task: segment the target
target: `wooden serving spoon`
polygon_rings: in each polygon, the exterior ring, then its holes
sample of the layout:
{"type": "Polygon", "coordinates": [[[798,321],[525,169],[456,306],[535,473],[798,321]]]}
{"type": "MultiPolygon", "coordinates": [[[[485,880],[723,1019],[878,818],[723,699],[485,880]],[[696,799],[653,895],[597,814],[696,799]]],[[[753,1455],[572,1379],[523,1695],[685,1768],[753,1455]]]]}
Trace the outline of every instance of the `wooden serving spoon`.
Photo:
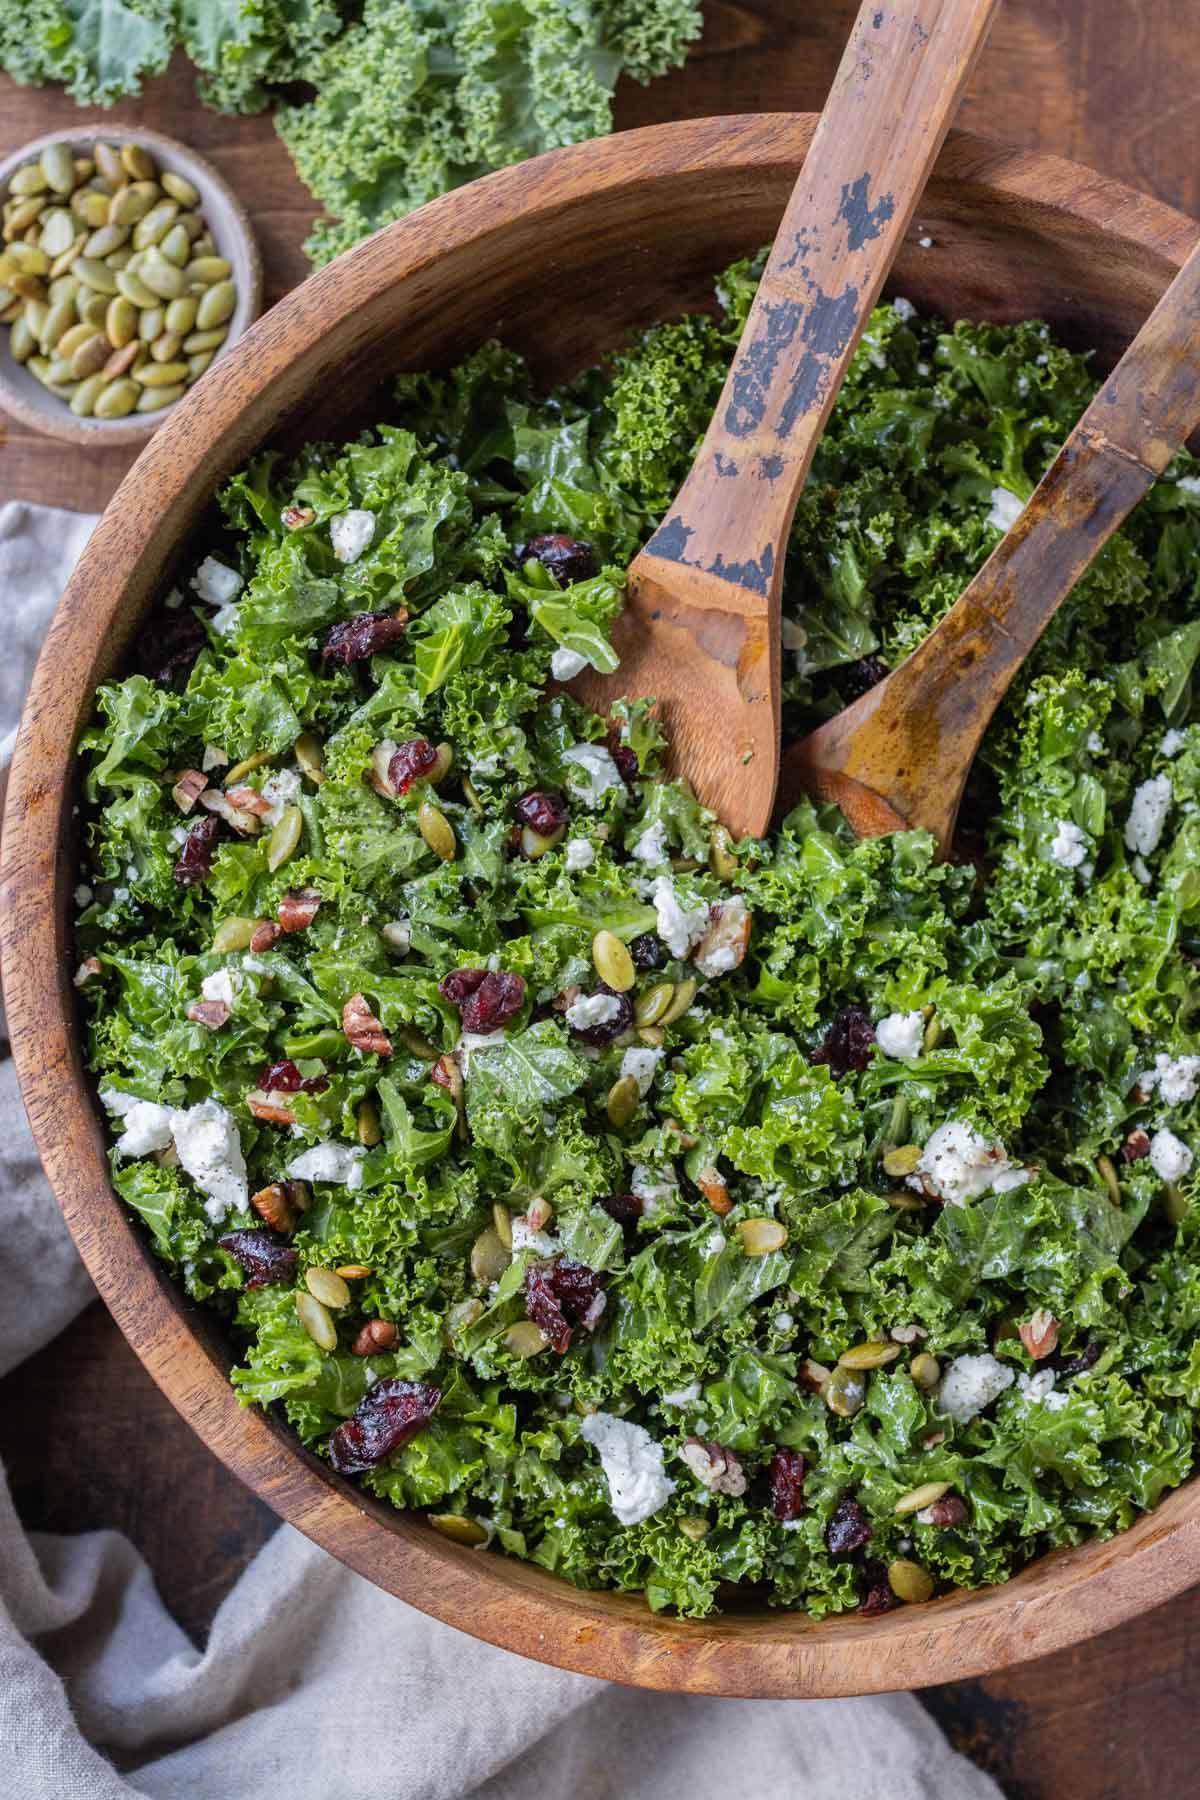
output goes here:
{"type": "Polygon", "coordinates": [[[672,765],[736,835],[761,835],[770,820],[777,782],[780,734],[780,597],[788,534],[813,453],[862,330],[907,228],[999,0],[864,0],[797,185],[792,193],[714,416],[689,474],[664,522],[630,566],[627,606],[613,634],[622,665],[611,677],[587,670],[571,687],[594,710],[606,711],[617,697],[657,696],[672,746],[672,765]]]}
{"type": "Polygon", "coordinates": [[[919,826],[934,834],[942,857],[948,850],[967,776],[985,731],[1015,674],[1066,596],[1200,421],[1200,246],[1196,247],[1068,438],[1012,529],[928,638],[882,682],[783,754],[779,802],[787,810],[805,793],[836,803],[861,838],[919,826]]]}

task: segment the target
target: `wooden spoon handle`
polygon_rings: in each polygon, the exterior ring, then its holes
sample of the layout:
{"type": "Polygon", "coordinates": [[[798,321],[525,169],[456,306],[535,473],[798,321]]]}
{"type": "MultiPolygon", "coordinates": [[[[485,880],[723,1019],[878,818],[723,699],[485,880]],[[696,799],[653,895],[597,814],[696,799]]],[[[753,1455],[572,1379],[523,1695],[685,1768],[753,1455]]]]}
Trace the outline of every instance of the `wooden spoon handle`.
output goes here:
{"type": "Polygon", "coordinates": [[[699,568],[759,596],[762,609],[781,584],[782,547],[817,443],[870,310],[878,297],[990,25],[999,0],[864,0],[804,165],[788,204],[719,402],[699,454],[670,512],[642,554],[699,568]]]}
{"type": "MultiPolygon", "coordinates": [[[[805,791],[823,793],[843,804],[845,778],[886,799],[904,819],[879,822],[883,831],[909,820],[931,829],[945,846],[953,827],[966,776],[982,737],[1014,676],[1066,596],[1200,421],[1200,251],[1197,246],[1081,418],[1015,524],[934,631],[885,681],[783,755],[779,801],[789,806],[805,791]]],[[[854,798],[843,808],[859,830],[854,798]]],[[[862,835],[874,835],[864,811],[862,835]]]]}

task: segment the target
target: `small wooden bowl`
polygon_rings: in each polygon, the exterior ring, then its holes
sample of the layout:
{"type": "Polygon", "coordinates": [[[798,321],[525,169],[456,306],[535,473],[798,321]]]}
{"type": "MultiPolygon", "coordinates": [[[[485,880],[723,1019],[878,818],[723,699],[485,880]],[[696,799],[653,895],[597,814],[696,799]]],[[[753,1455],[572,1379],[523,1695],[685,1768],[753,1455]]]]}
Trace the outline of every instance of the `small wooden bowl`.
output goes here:
{"type": "MultiPolygon", "coordinates": [[[[132,142],[145,148],[161,170],[176,173],[191,181],[201,194],[201,208],[219,254],[230,263],[238,299],[230,319],[228,336],[213,361],[218,363],[259,314],[262,300],[262,262],[249,218],[234,191],[211,163],[182,143],[152,130],[123,126],[107,132],[103,121],[69,132],[53,132],[40,137],[0,161],[0,199],[7,197],[8,183],[17,168],[37,158],[46,147],[55,142],[68,142],[76,155],[88,155],[97,140],[109,141],[116,147],[132,142]]],[[[8,327],[0,325],[0,408],[29,428],[62,441],[87,447],[146,443],[175,409],[170,405],[154,413],[107,420],[73,415],[67,403],[49,392],[10,352],[8,327]]]]}
{"type": "MultiPolygon", "coordinates": [[[[814,128],[811,117],[762,115],[683,122],[567,149],[490,177],[390,227],[311,279],[258,323],[166,421],[101,520],[58,610],[32,686],[13,767],[3,850],[3,972],[14,1055],[43,1162],[84,1259],[123,1332],[166,1394],[224,1463],[296,1527],[385,1589],[476,1636],[550,1663],[647,1687],[743,1696],[833,1696],[959,1680],[1058,1649],[1158,1604],[1200,1578],[1200,1481],[1193,1480],[1119,1538],[1045,1556],[1009,1583],[871,1617],[811,1620],[802,1614],[746,1610],[695,1623],[651,1614],[638,1597],[580,1591],[535,1566],[457,1546],[342,1481],[267,1414],[240,1408],[226,1378],[231,1353],[220,1324],[165,1279],[107,1181],[104,1134],[82,1062],[70,973],[76,740],[97,683],[112,674],[191,536],[218,482],[264,442],[347,435],[386,412],[379,385],[390,371],[445,365],[494,333],[526,353],[549,378],[579,369],[642,325],[709,301],[713,274],[772,235],[814,128]]],[[[1040,315],[1073,344],[1095,346],[1101,367],[1121,352],[1194,244],[1197,227],[1181,214],[1085,169],[959,135],[949,140],[896,269],[894,290],[947,316],[1010,321],[1040,315]]]]}

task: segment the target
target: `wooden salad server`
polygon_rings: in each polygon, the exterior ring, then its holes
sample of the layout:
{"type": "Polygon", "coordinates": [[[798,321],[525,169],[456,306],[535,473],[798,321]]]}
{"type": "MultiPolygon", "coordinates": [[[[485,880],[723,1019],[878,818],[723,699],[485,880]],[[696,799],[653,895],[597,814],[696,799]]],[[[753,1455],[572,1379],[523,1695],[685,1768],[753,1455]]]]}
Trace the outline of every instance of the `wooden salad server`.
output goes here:
{"type": "Polygon", "coordinates": [[[860,838],[920,826],[933,833],[943,858],[948,850],[967,776],[985,731],[1015,674],[1070,591],[1200,421],[1200,246],[1195,248],[1069,437],[1014,525],[931,635],[885,679],[785,753],[781,765],[780,804],[786,810],[805,793],[837,804],[860,838]]]}
{"type": "Polygon", "coordinates": [[[593,709],[606,712],[617,697],[657,697],[672,747],[672,772],[686,776],[735,836],[763,834],[771,818],[780,761],[780,598],[788,534],[816,446],[869,312],[875,304],[990,25],[999,0],[864,0],[808,154],[788,204],[718,405],[690,472],[667,516],[630,567],[627,605],[613,633],[621,667],[606,677],[589,669],[572,683],[572,692],[593,709]]]}

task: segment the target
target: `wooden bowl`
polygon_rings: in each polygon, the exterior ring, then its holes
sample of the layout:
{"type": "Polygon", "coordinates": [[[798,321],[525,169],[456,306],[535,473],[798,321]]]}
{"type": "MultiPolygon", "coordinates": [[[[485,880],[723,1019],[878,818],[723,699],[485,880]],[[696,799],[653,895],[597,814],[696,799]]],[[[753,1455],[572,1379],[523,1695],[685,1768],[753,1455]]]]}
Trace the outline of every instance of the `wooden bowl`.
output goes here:
{"type": "MultiPolygon", "coordinates": [[[[163,1390],[215,1453],[284,1518],[386,1590],[478,1637],[559,1666],[648,1687],[743,1696],[836,1696],[962,1679],[1061,1648],[1165,1600],[1200,1577],[1200,1483],[1193,1480],[1119,1538],[1044,1557],[1011,1582],[866,1619],[748,1611],[694,1623],[651,1614],[638,1597],[580,1591],[533,1565],[458,1547],[338,1478],[268,1415],[240,1409],[225,1376],[230,1356],[219,1320],[190,1304],[162,1274],[107,1181],[104,1134],[82,1065],[70,973],[69,901],[73,883],[74,744],[97,682],[112,674],[220,480],[268,438],[343,435],[383,412],[376,387],[390,371],[445,364],[497,333],[555,378],[583,366],[640,325],[707,302],[714,272],[771,236],[813,131],[811,117],[766,115],[682,122],[570,148],[490,177],[391,226],[311,279],[263,318],[165,422],[101,520],[56,615],[25,712],[12,774],[3,851],[3,971],[14,1054],[42,1160],[85,1261],[122,1330],[163,1390]]],[[[1101,363],[1119,354],[1194,244],[1197,226],[1171,209],[1082,168],[958,135],[946,147],[896,269],[894,289],[942,314],[1011,321],[1039,314],[1072,343],[1096,345],[1101,363]]]]}
{"type": "MultiPolygon", "coordinates": [[[[124,126],[107,131],[103,121],[68,132],[51,132],[33,141],[0,160],[0,198],[6,197],[10,178],[19,167],[36,159],[45,148],[56,141],[69,143],[76,155],[89,155],[96,140],[111,141],[115,148],[130,142],[144,147],[161,170],[182,175],[200,191],[202,211],[219,254],[230,263],[238,300],[230,319],[228,336],[213,361],[218,363],[259,314],[262,298],[261,260],[249,217],[234,191],[211,163],[181,142],[153,130],[124,126]]],[[[66,442],[86,447],[143,444],[160,428],[175,407],[169,405],[154,413],[107,420],[73,415],[67,403],[51,393],[10,353],[8,327],[0,327],[0,407],[30,429],[66,442]]]]}

